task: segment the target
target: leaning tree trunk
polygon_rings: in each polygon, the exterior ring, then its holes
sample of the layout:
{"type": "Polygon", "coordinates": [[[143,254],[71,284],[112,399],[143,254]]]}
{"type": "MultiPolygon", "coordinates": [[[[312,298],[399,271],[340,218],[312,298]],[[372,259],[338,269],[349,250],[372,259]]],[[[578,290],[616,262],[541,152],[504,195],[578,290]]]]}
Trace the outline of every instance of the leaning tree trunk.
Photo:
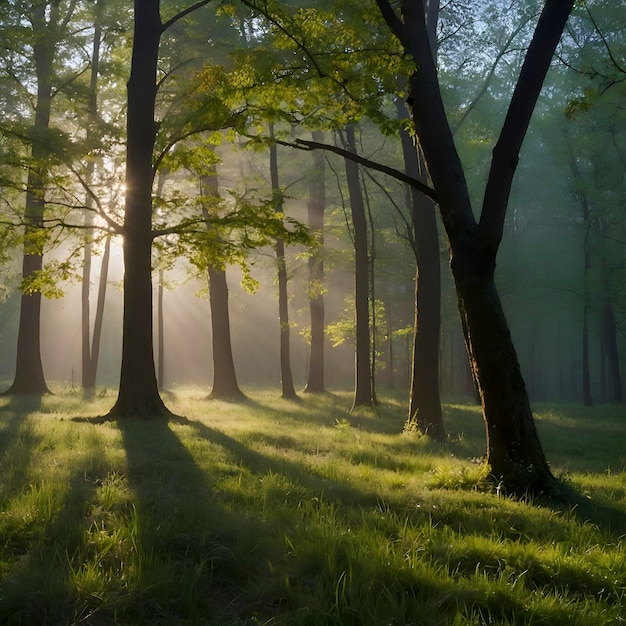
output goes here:
{"type": "Polygon", "coordinates": [[[511,491],[540,490],[551,480],[551,475],[543,453],[534,422],[526,388],[508,326],[494,282],[494,264],[486,263],[484,253],[473,250],[469,244],[465,249],[460,249],[453,253],[452,266],[457,295],[459,311],[464,325],[469,331],[466,342],[475,382],[478,386],[487,434],[488,461],[493,477],[511,491]]]}
{"type": "MultiPolygon", "coordinates": [[[[41,395],[49,392],[44,376],[41,355],[41,293],[37,291],[28,291],[28,283],[43,267],[44,212],[45,208],[44,192],[47,173],[46,161],[51,156],[46,142],[35,139],[32,143],[31,154],[33,165],[29,169],[25,206],[25,224],[22,278],[27,291],[22,294],[18,333],[15,377],[11,387],[4,393],[11,394],[26,394],[41,395]]],[[[52,101],[52,82],[53,62],[55,50],[52,38],[44,36],[44,32],[47,27],[45,15],[46,5],[42,3],[33,8],[33,28],[36,38],[33,48],[33,56],[37,81],[37,94],[33,129],[35,137],[41,137],[49,127],[52,101]]],[[[53,7],[53,13],[58,12],[58,7],[53,7]]]]}
{"type": "MultiPolygon", "coordinates": [[[[309,365],[307,382],[304,393],[324,393],[325,389],[324,370],[324,322],[325,318],[324,295],[323,235],[324,215],[326,201],[325,192],[325,157],[321,151],[313,151],[313,168],[309,187],[310,193],[308,204],[308,224],[312,235],[315,239],[316,248],[312,250],[308,261],[309,275],[309,281],[308,285],[311,328],[309,365]]],[[[313,140],[320,142],[323,138],[323,133],[319,131],[313,131],[313,140]]]]}
{"type": "Polygon", "coordinates": [[[109,413],[109,417],[170,417],[171,413],[165,406],[159,394],[155,370],[153,347],[153,315],[151,266],[152,232],[151,228],[153,171],[152,161],[156,132],[155,118],[156,74],[159,42],[162,29],[159,12],[159,0],[135,0],[135,20],[131,72],[127,86],[128,100],[127,120],[126,191],[123,233],[124,237],[124,306],[122,360],[119,393],[115,404],[109,413]]]}
{"type": "Polygon", "coordinates": [[[455,147],[443,103],[425,22],[423,2],[401,2],[402,20],[397,16],[388,0],[376,0],[386,21],[416,65],[416,71],[411,75],[408,101],[436,194],[448,241],[460,315],[470,361],[479,390],[487,434],[487,458],[492,476],[505,490],[538,492],[551,487],[554,480],[541,448],[520,367],[494,281],[496,255],[501,241],[510,191],[522,143],[552,58],[573,4],[573,0],[547,0],[526,55],[493,156],[479,223],[474,218],[463,168],[455,147]]]}
{"type": "Polygon", "coordinates": [[[602,342],[606,356],[609,373],[611,396],[611,401],[615,403],[621,403],[623,398],[622,391],[617,338],[617,326],[612,301],[607,288],[607,293],[603,298],[601,328],[602,342]]]}
{"type": "Polygon", "coordinates": [[[104,309],[107,287],[110,256],[111,241],[111,237],[107,236],[104,247],[101,264],[97,297],[90,351],[88,367],[84,372],[83,387],[87,390],[94,390],[96,383],[104,315],[104,309]]]}
{"type": "MultiPolygon", "coordinates": [[[[352,409],[361,406],[369,406],[373,404],[371,384],[370,363],[369,302],[369,278],[367,226],[364,203],[359,180],[358,164],[350,159],[345,159],[345,164],[353,228],[355,257],[355,312],[356,334],[355,363],[355,393],[352,409]]],[[[355,130],[354,125],[347,125],[346,130],[347,146],[350,151],[356,153],[355,130]]]]}

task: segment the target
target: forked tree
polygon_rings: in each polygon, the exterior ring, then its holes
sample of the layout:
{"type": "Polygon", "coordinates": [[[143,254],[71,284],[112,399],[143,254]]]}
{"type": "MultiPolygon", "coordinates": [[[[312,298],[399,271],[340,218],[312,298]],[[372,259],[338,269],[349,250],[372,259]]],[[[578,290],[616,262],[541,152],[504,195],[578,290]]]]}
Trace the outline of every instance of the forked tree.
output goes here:
{"type": "Polygon", "coordinates": [[[431,179],[435,188],[449,247],[459,311],[471,365],[480,394],[487,435],[487,458],[493,478],[510,491],[542,491],[550,488],[554,480],[541,447],[521,370],[494,280],[496,255],[501,242],[509,195],[523,140],[550,64],[573,5],[573,0],[547,0],[527,51],[499,138],[494,148],[479,221],[474,217],[463,166],[456,150],[444,106],[426,25],[423,0],[401,0],[398,14],[388,0],[375,0],[385,20],[415,64],[415,70],[409,78],[408,103],[431,179]]]}

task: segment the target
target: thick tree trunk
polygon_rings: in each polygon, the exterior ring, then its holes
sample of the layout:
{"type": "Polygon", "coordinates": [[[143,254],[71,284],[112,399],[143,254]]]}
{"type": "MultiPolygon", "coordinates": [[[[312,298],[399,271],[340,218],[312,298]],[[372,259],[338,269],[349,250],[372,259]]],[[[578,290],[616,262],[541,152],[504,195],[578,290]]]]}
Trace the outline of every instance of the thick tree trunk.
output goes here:
{"type": "MultiPolygon", "coordinates": [[[[364,203],[359,181],[358,164],[350,159],[345,159],[345,164],[354,236],[355,262],[355,309],[356,331],[355,366],[355,392],[353,404],[353,409],[359,406],[371,406],[373,403],[371,391],[370,358],[369,305],[369,281],[368,258],[367,226],[364,203]]],[[[350,151],[356,153],[355,129],[353,125],[348,125],[346,129],[347,147],[350,151]]]]}
{"type": "MultiPolygon", "coordinates": [[[[44,375],[41,354],[41,292],[27,292],[22,294],[19,322],[15,377],[11,387],[4,393],[9,394],[26,394],[41,395],[49,392],[44,375]]],[[[48,172],[45,164],[49,156],[49,148],[45,142],[34,139],[31,148],[32,166],[29,170],[25,206],[25,225],[22,277],[25,283],[43,269],[43,223],[45,207],[44,190],[48,172]]],[[[33,28],[36,38],[33,48],[33,56],[37,81],[37,95],[33,128],[33,135],[40,138],[49,126],[52,101],[52,68],[55,51],[55,44],[51,37],[47,37],[44,32],[49,26],[46,22],[46,3],[41,3],[33,7],[33,28]]],[[[58,12],[58,7],[53,7],[51,20],[56,20],[55,16],[58,12]]]]}
{"type": "MultiPolygon", "coordinates": [[[[284,243],[282,239],[277,239],[275,247],[277,266],[278,297],[279,311],[280,341],[280,362],[282,398],[287,399],[297,399],[297,395],[294,386],[290,358],[290,332],[288,308],[288,294],[287,287],[288,279],[284,243]]],[[[278,198],[280,193],[278,174],[278,165],[276,143],[270,145],[270,167],[271,183],[273,192],[278,198]]],[[[282,212],[282,200],[278,200],[277,212],[282,212]]],[[[273,127],[270,125],[270,133],[273,137],[273,127]]]]}
{"type": "Polygon", "coordinates": [[[213,349],[213,383],[210,397],[214,399],[229,400],[240,400],[245,398],[238,385],[232,350],[229,310],[229,294],[225,268],[219,268],[209,265],[208,271],[209,279],[209,287],[213,349]]]}
{"type": "MultiPolygon", "coordinates": [[[[324,393],[325,389],[324,370],[324,326],[325,320],[323,246],[324,242],[323,226],[326,200],[325,191],[325,156],[320,150],[313,152],[313,169],[309,185],[308,218],[308,225],[318,247],[312,251],[308,261],[309,277],[309,282],[308,286],[311,327],[310,349],[308,375],[305,393],[324,393]]],[[[321,142],[324,134],[320,131],[313,131],[313,140],[321,142]]]]}
{"type": "MultiPolygon", "coordinates": [[[[229,293],[225,267],[219,267],[209,264],[208,269],[208,280],[211,315],[212,341],[213,383],[210,398],[222,400],[243,400],[245,396],[239,387],[236,374],[232,349],[229,308],[229,293]]],[[[212,198],[217,205],[219,201],[219,186],[216,168],[212,168],[211,173],[202,177],[201,182],[202,195],[208,198],[212,198]]],[[[211,215],[207,203],[203,203],[202,211],[207,223],[207,228],[212,228],[209,224],[211,215]]]]}
{"type": "Polygon", "coordinates": [[[128,84],[126,192],[124,227],[124,307],[121,375],[118,399],[108,415],[113,418],[137,416],[142,417],[170,417],[171,413],[165,406],[159,394],[155,370],[153,347],[153,313],[151,267],[152,234],[151,230],[153,173],[152,160],[156,131],[154,115],[156,95],[156,73],[159,42],[162,28],[159,12],[159,0],[135,0],[135,24],[130,78],[128,84]]]}
{"type": "MultiPolygon", "coordinates": [[[[441,320],[441,290],[439,241],[434,202],[412,187],[410,196],[416,260],[415,293],[415,314],[409,406],[409,421],[414,421],[421,432],[437,440],[445,440],[445,435],[440,396],[439,373],[440,328],[441,320]]],[[[408,133],[402,130],[401,137],[406,174],[426,182],[425,167],[408,133]]],[[[396,103],[399,119],[405,118],[405,106],[398,99],[396,103]]]]}
{"type": "Polygon", "coordinates": [[[552,479],[536,430],[526,388],[500,300],[495,287],[492,265],[485,263],[484,255],[468,247],[454,253],[452,264],[460,314],[465,326],[470,330],[466,345],[474,378],[478,386],[487,431],[487,458],[494,480],[502,483],[506,490],[517,492],[540,491],[548,486],[552,479]]]}

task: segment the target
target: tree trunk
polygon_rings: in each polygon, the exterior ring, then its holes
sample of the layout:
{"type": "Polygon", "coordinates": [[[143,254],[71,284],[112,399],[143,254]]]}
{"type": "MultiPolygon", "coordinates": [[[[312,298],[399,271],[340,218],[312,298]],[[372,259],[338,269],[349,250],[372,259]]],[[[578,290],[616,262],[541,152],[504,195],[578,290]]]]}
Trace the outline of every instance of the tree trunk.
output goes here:
{"type": "Polygon", "coordinates": [[[130,78],[128,82],[126,190],[124,224],[124,306],[122,360],[119,393],[116,403],[109,413],[109,417],[171,417],[171,413],[165,406],[159,394],[155,370],[153,346],[153,314],[151,266],[152,233],[151,229],[153,172],[152,161],[156,132],[155,118],[156,76],[159,43],[162,27],[159,12],[159,0],[135,0],[135,23],[130,78]]]}
{"type": "MultiPolygon", "coordinates": [[[[84,226],[86,227],[81,296],[81,338],[82,370],[82,387],[87,394],[91,394],[95,389],[99,349],[99,342],[101,323],[99,328],[94,327],[94,338],[92,344],[91,335],[90,288],[92,261],[93,214],[92,212],[93,200],[88,192],[85,201],[87,208],[84,219],[84,226]]],[[[89,104],[86,135],[86,142],[89,146],[94,140],[95,130],[94,126],[97,120],[98,108],[97,88],[100,62],[102,0],[97,0],[94,12],[94,34],[89,92],[89,104]]],[[[111,239],[107,238],[105,246],[106,264],[103,256],[97,308],[103,307],[106,290],[106,274],[108,270],[108,254],[111,239]],[[105,279],[103,284],[102,275],[104,271],[105,279]]],[[[87,164],[86,179],[87,183],[91,183],[95,167],[94,161],[90,159],[87,164]]]]}
{"type": "MultiPolygon", "coordinates": [[[[311,327],[310,351],[307,383],[304,392],[309,393],[325,393],[324,366],[324,323],[325,317],[324,294],[324,276],[323,253],[324,236],[323,231],[326,199],[325,194],[325,157],[321,151],[313,151],[313,169],[309,185],[308,224],[312,235],[315,239],[318,248],[313,249],[308,261],[309,275],[309,282],[308,286],[311,327]]],[[[320,131],[313,131],[313,140],[321,142],[324,134],[320,131]]]]}
{"type": "Polygon", "coordinates": [[[511,491],[538,490],[545,488],[552,478],[544,457],[535,426],[526,389],[508,327],[494,281],[493,267],[485,264],[483,255],[469,248],[457,252],[454,256],[452,265],[460,313],[466,327],[471,330],[466,342],[475,381],[478,385],[487,434],[488,461],[493,477],[511,491]]]}
{"type": "Polygon", "coordinates": [[[111,238],[107,236],[102,257],[96,306],[91,343],[91,351],[89,358],[88,366],[83,372],[83,388],[88,391],[95,389],[99,359],[99,355],[103,322],[105,300],[107,288],[108,275],[110,256],[111,238]]]}
{"type": "Polygon", "coordinates": [[[487,434],[487,458],[493,479],[508,492],[539,492],[552,487],[553,478],[541,448],[520,367],[494,281],[496,255],[501,241],[510,191],[522,143],[550,63],[573,4],[573,0],[547,0],[526,55],[493,156],[479,223],[475,221],[462,165],[455,147],[443,104],[425,22],[423,2],[401,2],[402,20],[395,14],[388,0],[376,0],[387,22],[415,63],[417,68],[410,78],[409,101],[417,133],[435,189],[448,241],[460,315],[471,365],[479,390],[487,434]]]}
{"type": "Polygon", "coordinates": [[[394,318],[393,314],[392,301],[386,281],[382,282],[382,300],[384,304],[385,312],[385,320],[386,326],[385,330],[387,351],[386,352],[385,383],[389,389],[393,390],[395,387],[395,355],[393,329],[394,329],[394,318]]]}
{"type": "Polygon", "coordinates": [[[617,327],[612,302],[610,296],[605,295],[602,309],[602,320],[601,324],[602,334],[602,341],[608,366],[608,371],[610,383],[611,401],[617,403],[622,402],[622,392],[617,339],[617,327]]]}
{"type": "MultiPolygon", "coordinates": [[[[369,284],[367,227],[364,204],[359,178],[358,164],[350,159],[345,159],[345,164],[354,235],[355,263],[355,307],[356,329],[355,368],[355,393],[352,409],[361,406],[369,406],[373,404],[371,392],[370,359],[369,306],[369,284]]],[[[356,153],[355,129],[354,125],[348,125],[346,129],[347,147],[350,151],[356,153]]]]}
{"type": "MultiPolygon", "coordinates": [[[[237,379],[232,349],[229,309],[229,291],[226,276],[226,268],[208,264],[208,280],[211,315],[212,342],[213,382],[210,398],[229,401],[245,399],[245,395],[240,390],[237,379]]],[[[216,204],[219,200],[219,188],[216,168],[212,167],[211,173],[201,176],[201,192],[203,196],[213,198],[216,204]]],[[[210,213],[207,204],[203,203],[202,207],[203,215],[207,222],[207,228],[211,228],[210,223],[210,213]]]]}
{"type": "MultiPolygon", "coordinates": [[[[49,392],[44,376],[41,355],[41,292],[34,291],[22,293],[18,334],[15,377],[11,387],[4,393],[41,395],[49,392]]],[[[25,225],[22,277],[25,284],[43,269],[43,252],[45,199],[44,194],[48,172],[46,162],[50,155],[46,142],[34,139],[31,148],[32,165],[29,169],[25,205],[25,225]]],[[[33,6],[33,30],[36,37],[33,46],[33,56],[37,81],[37,93],[33,131],[34,137],[41,137],[49,127],[52,101],[52,79],[55,41],[44,33],[50,26],[46,21],[46,2],[33,6]]],[[[58,6],[52,6],[50,20],[54,25],[58,16],[58,6]]]]}
{"type": "MultiPolygon", "coordinates": [[[[294,399],[298,397],[294,387],[290,359],[290,333],[288,309],[288,299],[287,284],[288,280],[284,244],[283,239],[277,239],[275,247],[277,266],[277,274],[279,309],[280,341],[280,364],[282,393],[281,397],[285,399],[294,399]]],[[[282,213],[282,202],[278,176],[277,148],[274,142],[270,147],[270,170],[272,190],[276,197],[277,204],[276,211],[282,213]]],[[[273,136],[273,125],[270,125],[270,135],[273,136]]]]}
{"type": "MultiPolygon", "coordinates": [[[[592,406],[593,402],[591,389],[589,347],[589,326],[590,298],[589,271],[591,267],[591,249],[590,236],[592,227],[591,220],[591,207],[585,191],[583,190],[576,194],[580,203],[583,223],[585,230],[583,242],[583,315],[581,332],[582,336],[582,366],[581,371],[582,397],[584,406],[592,406]]],[[[574,180],[580,183],[582,177],[570,143],[569,161],[574,180]]]]}
{"type": "Polygon", "coordinates": [[[377,356],[377,344],[378,320],[376,306],[376,239],[375,226],[365,180],[361,177],[361,182],[367,207],[367,217],[369,224],[368,278],[369,288],[369,292],[368,297],[370,305],[370,326],[371,330],[370,337],[370,352],[371,356],[370,363],[370,375],[371,401],[374,406],[378,404],[376,382],[377,378],[377,368],[376,364],[377,356]]]}
{"type": "MultiPolygon", "coordinates": [[[[581,373],[582,379],[582,393],[584,406],[592,406],[593,402],[591,390],[590,374],[589,343],[589,299],[585,289],[585,294],[583,306],[582,335],[582,369],[581,373]]],[[[587,273],[585,270],[585,284],[587,281],[587,273]]]]}
{"type": "Polygon", "coordinates": [[[164,294],[164,269],[159,269],[159,278],[157,290],[157,336],[158,356],[157,361],[158,365],[157,374],[157,385],[160,390],[164,389],[165,354],[164,333],[164,310],[163,306],[164,294]]]}
{"type": "Polygon", "coordinates": [[[211,265],[208,269],[212,335],[213,343],[213,383],[210,397],[214,399],[227,400],[240,400],[246,398],[238,386],[232,350],[229,311],[228,303],[229,295],[225,268],[217,268],[211,265]]]}
{"type": "MultiPolygon", "coordinates": [[[[441,290],[439,241],[434,202],[411,187],[410,200],[416,263],[415,290],[415,314],[409,406],[409,421],[414,421],[421,432],[439,441],[446,439],[441,406],[439,376],[439,360],[441,309],[441,290]]],[[[427,178],[423,161],[408,133],[402,129],[401,138],[406,173],[425,182],[427,178]]],[[[405,117],[405,105],[396,99],[399,119],[405,117]]]]}

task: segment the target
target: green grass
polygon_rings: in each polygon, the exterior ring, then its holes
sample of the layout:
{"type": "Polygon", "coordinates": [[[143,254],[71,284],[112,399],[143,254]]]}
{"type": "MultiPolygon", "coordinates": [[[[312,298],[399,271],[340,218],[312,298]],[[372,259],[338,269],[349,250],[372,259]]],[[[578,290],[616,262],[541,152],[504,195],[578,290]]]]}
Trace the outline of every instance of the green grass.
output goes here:
{"type": "Polygon", "coordinates": [[[576,406],[538,407],[538,428],[554,470],[572,494],[571,505],[518,501],[476,488],[484,474],[484,430],[478,409],[459,404],[444,407],[448,441],[442,446],[403,431],[404,402],[387,397],[380,407],[349,414],[349,393],[304,398],[300,404],[278,400],[276,392],[254,392],[246,405],[207,401],[205,391],[188,389],[167,397],[170,406],[189,421],[168,423],[133,420],[96,424],[73,419],[103,414],[114,401],[110,395],[85,403],[78,394],[63,392],[30,405],[22,399],[0,398],[0,624],[332,624],[413,625],[510,624],[598,625],[626,623],[626,423],[622,407],[584,409],[576,406]]]}

